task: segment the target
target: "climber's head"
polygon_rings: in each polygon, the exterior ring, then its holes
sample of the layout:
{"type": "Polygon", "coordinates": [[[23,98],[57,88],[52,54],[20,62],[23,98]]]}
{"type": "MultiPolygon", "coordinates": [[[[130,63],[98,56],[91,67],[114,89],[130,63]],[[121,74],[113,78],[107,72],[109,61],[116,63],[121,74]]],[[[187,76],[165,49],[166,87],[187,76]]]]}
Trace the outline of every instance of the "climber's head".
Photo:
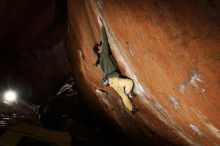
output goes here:
{"type": "Polygon", "coordinates": [[[101,45],[98,45],[98,53],[100,54],[102,52],[102,48],[101,45]]]}
{"type": "Polygon", "coordinates": [[[102,51],[102,47],[101,46],[102,42],[101,41],[98,45],[98,43],[94,45],[96,46],[93,47],[93,50],[97,57],[97,60],[95,64],[93,65],[97,66],[98,66],[98,65],[100,61],[100,55],[102,51]]]}
{"type": "Polygon", "coordinates": [[[102,52],[102,48],[101,44],[102,46],[102,41],[100,41],[100,43],[95,44],[95,46],[93,48],[94,53],[96,54],[100,54],[102,52]]]}
{"type": "Polygon", "coordinates": [[[102,50],[101,44],[95,44],[95,46],[93,48],[94,53],[97,55],[97,54],[101,54],[102,50]]]}

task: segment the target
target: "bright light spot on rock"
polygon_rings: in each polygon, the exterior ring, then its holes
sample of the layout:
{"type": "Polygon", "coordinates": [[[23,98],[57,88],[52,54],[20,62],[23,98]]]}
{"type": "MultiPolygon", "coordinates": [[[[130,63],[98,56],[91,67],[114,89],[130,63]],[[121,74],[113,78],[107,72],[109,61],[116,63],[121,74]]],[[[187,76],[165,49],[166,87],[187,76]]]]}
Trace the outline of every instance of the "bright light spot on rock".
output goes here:
{"type": "Polygon", "coordinates": [[[15,101],[16,101],[17,97],[16,92],[10,90],[6,92],[5,91],[4,98],[5,102],[7,103],[11,103],[15,101]]]}

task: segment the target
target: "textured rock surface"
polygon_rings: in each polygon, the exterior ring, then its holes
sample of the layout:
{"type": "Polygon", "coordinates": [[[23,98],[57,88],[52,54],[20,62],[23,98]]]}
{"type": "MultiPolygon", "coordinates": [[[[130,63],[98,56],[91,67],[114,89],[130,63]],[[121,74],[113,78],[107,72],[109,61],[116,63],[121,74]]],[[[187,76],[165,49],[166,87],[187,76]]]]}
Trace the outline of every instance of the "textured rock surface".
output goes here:
{"type": "Polygon", "coordinates": [[[97,110],[102,112],[121,127],[132,139],[136,144],[143,145],[145,144],[158,145],[164,144],[171,145],[171,143],[178,145],[220,145],[220,125],[219,121],[220,109],[219,89],[220,75],[220,2],[216,0],[195,0],[191,1],[159,0],[140,0],[136,1],[132,0],[68,0],[68,9],[70,45],[70,53],[74,66],[73,71],[80,86],[80,91],[88,98],[84,99],[97,110]],[[102,18],[106,27],[112,52],[123,74],[133,79],[135,83],[135,91],[138,96],[135,103],[139,110],[137,114],[131,115],[125,108],[119,96],[111,88],[105,88],[100,85],[100,81],[103,75],[100,69],[93,66],[95,59],[92,49],[95,43],[99,38],[99,27],[97,21],[98,16],[102,18]],[[97,88],[104,88],[108,94],[100,94],[95,92],[97,88]]]}
{"type": "Polygon", "coordinates": [[[74,74],[80,91],[86,102],[107,119],[120,127],[131,139],[135,145],[215,145],[220,145],[220,126],[219,122],[220,108],[219,90],[220,46],[220,2],[216,0],[194,0],[190,1],[158,0],[68,0],[69,35],[70,39],[69,46],[70,50],[69,54],[71,58],[73,68],[71,69],[65,50],[66,46],[67,25],[65,18],[63,0],[21,0],[14,2],[7,0],[1,0],[0,5],[0,65],[1,69],[0,76],[0,88],[2,93],[6,87],[13,87],[21,91],[31,91],[26,93],[25,98],[33,98],[30,100],[36,100],[51,91],[64,81],[71,70],[74,74]],[[93,66],[95,59],[92,48],[99,38],[99,27],[97,21],[98,16],[102,18],[106,27],[112,52],[123,74],[133,79],[135,83],[135,91],[138,96],[135,100],[135,105],[139,108],[139,112],[133,115],[126,110],[119,96],[110,88],[104,88],[100,84],[103,75],[100,69],[93,66]],[[105,92],[101,92],[97,88],[102,88],[105,92]]]}

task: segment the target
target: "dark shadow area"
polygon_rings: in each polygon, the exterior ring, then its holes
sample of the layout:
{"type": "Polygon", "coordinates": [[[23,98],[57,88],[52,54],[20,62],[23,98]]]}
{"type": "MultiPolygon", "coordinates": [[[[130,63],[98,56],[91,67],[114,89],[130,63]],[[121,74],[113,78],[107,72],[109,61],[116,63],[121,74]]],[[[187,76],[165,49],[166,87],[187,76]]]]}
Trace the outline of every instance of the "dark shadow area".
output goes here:
{"type": "Polygon", "coordinates": [[[39,119],[42,126],[47,129],[61,131],[67,131],[70,133],[72,140],[72,145],[78,145],[82,146],[91,145],[107,145],[105,146],[114,145],[132,145],[123,133],[115,127],[110,123],[106,121],[96,113],[90,109],[88,105],[84,104],[81,98],[83,98],[77,91],[77,85],[71,80],[66,82],[54,96],[42,101],[42,106],[36,110],[38,114],[39,119]]]}

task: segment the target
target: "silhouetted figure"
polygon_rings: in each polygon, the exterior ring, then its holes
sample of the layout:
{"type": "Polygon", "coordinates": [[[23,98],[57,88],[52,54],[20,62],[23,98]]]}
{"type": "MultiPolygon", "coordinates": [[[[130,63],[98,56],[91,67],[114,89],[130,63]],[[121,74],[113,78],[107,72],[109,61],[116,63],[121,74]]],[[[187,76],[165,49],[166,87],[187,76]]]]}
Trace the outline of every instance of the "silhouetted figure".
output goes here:
{"type": "MultiPolygon", "coordinates": [[[[40,122],[44,128],[52,130],[64,130],[65,125],[69,117],[73,116],[74,112],[75,114],[76,112],[71,102],[71,99],[66,99],[69,97],[62,97],[58,96],[60,97],[55,97],[50,103],[46,105],[42,105],[38,106],[35,110],[37,112],[40,122]]],[[[69,98],[71,98],[70,96],[69,98]]]]}

